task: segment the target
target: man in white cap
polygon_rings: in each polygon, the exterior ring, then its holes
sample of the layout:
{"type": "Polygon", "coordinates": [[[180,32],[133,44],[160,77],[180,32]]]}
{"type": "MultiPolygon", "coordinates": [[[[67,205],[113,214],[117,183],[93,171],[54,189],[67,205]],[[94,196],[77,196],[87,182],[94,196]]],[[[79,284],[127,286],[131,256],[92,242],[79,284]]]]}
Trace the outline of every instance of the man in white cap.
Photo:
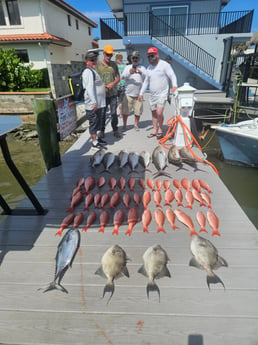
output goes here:
{"type": "Polygon", "coordinates": [[[126,129],[127,121],[129,113],[133,110],[135,116],[134,127],[136,131],[139,131],[139,120],[143,110],[143,103],[138,100],[139,93],[146,75],[146,68],[139,64],[140,60],[140,55],[138,51],[134,51],[131,55],[131,61],[132,63],[126,66],[122,74],[122,79],[126,81],[125,88],[125,96],[123,99],[122,105],[123,127],[124,131],[126,129]]]}
{"type": "Polygon", "coordinates": [[[161,139],[163,136],[163,128],[164,117],[163,113],[164,109],[167,99],[169,91],[169,80],[172,86],[171,92],[175,92],[177,88],[177,79],[175,74],[171,66],[165,61],[160,59],[158,50],[155,46],[148,49],[147,54],[150,64],[147,69],[147,74],[141,89],[139,97],[139,101],[143,101],[142,100],[143,93],[146,91],[148,84],[150,89],[150,96],[149,100],[152,113],[153,130],[151,134],[148,135],[148,138],[156,137],[157,139],[161,139]]]}

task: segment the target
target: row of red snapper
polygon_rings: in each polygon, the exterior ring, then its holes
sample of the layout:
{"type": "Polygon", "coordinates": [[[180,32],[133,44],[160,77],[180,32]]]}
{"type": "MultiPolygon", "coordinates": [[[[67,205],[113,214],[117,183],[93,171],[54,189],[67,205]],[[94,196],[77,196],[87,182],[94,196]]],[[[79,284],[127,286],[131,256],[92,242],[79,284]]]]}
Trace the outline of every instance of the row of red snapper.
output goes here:
{"type": "MultiPolygon", "coordinates": [[[[187,208],[191,208],[195,198],[198,201],[200,206],[208,206],[207,219],[209,224],[212,229],[212,235],[220,235],[218,230],[219,224],[219,220],[215,213],[211,210],[211,200],[209,194],[212,191],[206,181],[194,179],[190,182],[188,178],[182,178],[181,181],[175,179],[171,182],[176,189],[175,194],[171,188],[171,184],[169,180],[156,180],[155,183],[152,179],[148,178],[146,182],[153,193],[153,198],[157,207],[161,207],[162,194],[161,193],[162,185],[164,189],[165,201],[164,205],[171,206],[171,202],[175,199],[177,202],[177,206],[183,206],[183,195],[182,188],[186,190],[185,194],[185,198],[187,202],[187,208]],[[200,190],[204,188],[207,192],[200,190]]],[[[131,235],[134,226],[137,222],[139,218],[137,208],[130,208],[131,196],[127,193],[123,193],[122,199],[119,192],[114,192],[112,196],[107,193],[102,194],[98,192],[95,196],[91,191],[96,185],[99,189],[105,185],[106,181],[104,176],[100,176],[96,181],[94,177],[90,176],[85,179],[83,178],[79,179],[71,197],[71,204],[67,211],[74,212],[74,207],[83,202],[83,195],[86,194],[84,210],[89,210],[90,205],[94,203],[95,208],[102,208],[109,203],[109,208],[113,208],[117,207],[121,200],[121,198],[128,211],[127,216],[127,221],[129,225],[126,235],[131,235]]],[[[177,227],[175,223],[176,218],[190,229],[190,235],[197,234],[191,217],[183,211],[179,209],[173,210],[169,207],[165,213],[159,209],[154,210],[154,217],[158,227],[157,232],[166,232],[163,226],[166,218],[174,231],[177,227]]],[[[134,192],[134,200],[137,206],[143,203],[142,223],[144,232],[148,232],[148,227],[152,220],[152,215],[147,206],[151,200],[151,195],[150,191],[146,189],[145,181],[141,178],[137,180],[143,191],[142,198],[138,193],[134,192]]],[[[127,180],[122,176],[117,180],[111,176],[108,183],[112,192],[117,185],[122,193],[125,190],[127,184],[131,192],[134,191],[136,180],[132,177],[127,180]]],[[[82,223],[84,219],[84,213],[80,212],[76,215],[73,213],[64,218],[60,227],[56,235],[61,235],[63,230],[71,224],[75,227],[79,227],[82,223]]],[[[119,226],[125,221],[125,214],[122,209],[118,209],[113,216],[113,221],[114,229],[112,234],[118,234],[119,226]]],[[[100,214],[99,221],[100,227],[99,232],[104,232],[105,226],[109,223],[110,217],[109,211],[105,210],[100,214]]],[[[209,232],[205,229],[206,223],[206,217],[202,211],[198,211],[195,215],[200,226],[200,232],[209,232]]],[[[90,226],[96,221],[97,215],[95,211],[91,211],[87,218],[85,227],[81,231],[87,231],[90,226]]]]}

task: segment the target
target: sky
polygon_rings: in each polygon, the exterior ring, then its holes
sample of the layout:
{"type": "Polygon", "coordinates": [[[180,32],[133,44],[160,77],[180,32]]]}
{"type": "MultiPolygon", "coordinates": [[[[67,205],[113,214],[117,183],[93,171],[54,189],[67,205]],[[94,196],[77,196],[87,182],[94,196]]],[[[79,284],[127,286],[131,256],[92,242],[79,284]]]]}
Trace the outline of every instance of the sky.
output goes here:
{"type": "MultiPolygon", "coordinates": [[[[99,18],[111,18],[112,14],[106,0],[95,0],[97,1],[91,0],[92,1],[84,0],[65,0],[65,1],[88,17],[92,20],[99,24],[99,18]]],[[[251,32],[254,32],[258,30],[258,0],[231,0],[228,5],[224,9],[224,11],[235,11],[250,10],[254,9],[253,25],[252,26],[251,32]]],[[[100,33],[99,29],[93,29],[93,38],[98,37],[100,38],[100,33]]]]}

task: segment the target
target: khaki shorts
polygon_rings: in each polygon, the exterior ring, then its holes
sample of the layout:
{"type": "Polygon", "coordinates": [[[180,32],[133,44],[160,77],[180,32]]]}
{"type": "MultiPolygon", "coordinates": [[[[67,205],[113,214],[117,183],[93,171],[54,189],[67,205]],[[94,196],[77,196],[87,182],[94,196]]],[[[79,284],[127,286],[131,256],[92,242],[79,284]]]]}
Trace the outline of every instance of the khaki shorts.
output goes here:
{"type": "Polygon", "coordinates": [[[167,97],[163,98],[165,97],[154,97],[150,96],[149,101],[150,107],[152,111],[155,110],[157,109],[155,108],[164,108],[167,100],[167,97]]]}
{"type": "Polygon", "coordinates": [[[125,115],[129,115],[132,109],[133,110],[135,115],[138,116],[139,116],[142,114],[143,110],[143,102],[139,102],[138,99],[138,97],[132,97],[128,95],[125,95],[124,99],[123,97],[122,108],[122,114],[125,115]]]}

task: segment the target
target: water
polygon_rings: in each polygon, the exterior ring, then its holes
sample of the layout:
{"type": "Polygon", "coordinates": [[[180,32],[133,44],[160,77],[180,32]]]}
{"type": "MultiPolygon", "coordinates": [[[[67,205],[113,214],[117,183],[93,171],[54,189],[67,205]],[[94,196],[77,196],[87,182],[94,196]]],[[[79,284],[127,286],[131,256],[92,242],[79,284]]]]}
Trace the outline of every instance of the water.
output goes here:
{"type": "Polygon", "coordinates": [[[210,132],[207,136],[204,142],[200,143],[204,153],[205,151],[208,156],[208,160],[215,165],[219,173],[221,179],[227,187],[239,204],[249,218],[258,230],[258,199],[257,195],[258,187],[258,169],[249,167],[237,166],[226,163],[222,159],[218,141],[214,132],[210,132]],[[205,146],[211,138],[211,142],[205,147],[205,146]]]}
{"type": "MultiPolygon", "coordinates": [[[[18,169],[27,183],[31,188],[36,185],[39,180],[45,175],[46,171],[45,166],[40,149],[38,139],[27,141],[19,141],[14,139],[13,135],[8,135],[7,138],[8,145],[11,156],[18,169]]],[[[11,208],[15,208],[20,201],[24,198],[24,192],[7,166],[2,155],[2,151],[0,149],[0,193],[11,208]]],[[[71,146],[76,139],[73,140],[60,142],[60,151],[61,155],[71,146]]],[[[1,207],[0,212],[1,214],[1,207]]]]}
{"type": "MultiPolygon", "coordinates": [[[[215,135],[214,137],[211,132],[201,144],[203,149],[208,155],[208,160],[212,162],[216,167],[222,180],[258,230],[258,199],[257,195],[258,185],[258,169],[230,165],[219,159],[220,150],[218,142],[215,135]]],[[[45,169],[38,142],[38,140],[26,142],[15,141],[11,136],[8,136],[8,143],[12,158],[28,184],[32,187],[45,175],[45,169]]],[[[1,193],[12,209],[24,198],[24,192],[6,166],[1,153],[0,154],[0,189],[1,193]]],[[[61,142],[60,147],[61,155],[71,146],[73,142],[61,142]]]]}

